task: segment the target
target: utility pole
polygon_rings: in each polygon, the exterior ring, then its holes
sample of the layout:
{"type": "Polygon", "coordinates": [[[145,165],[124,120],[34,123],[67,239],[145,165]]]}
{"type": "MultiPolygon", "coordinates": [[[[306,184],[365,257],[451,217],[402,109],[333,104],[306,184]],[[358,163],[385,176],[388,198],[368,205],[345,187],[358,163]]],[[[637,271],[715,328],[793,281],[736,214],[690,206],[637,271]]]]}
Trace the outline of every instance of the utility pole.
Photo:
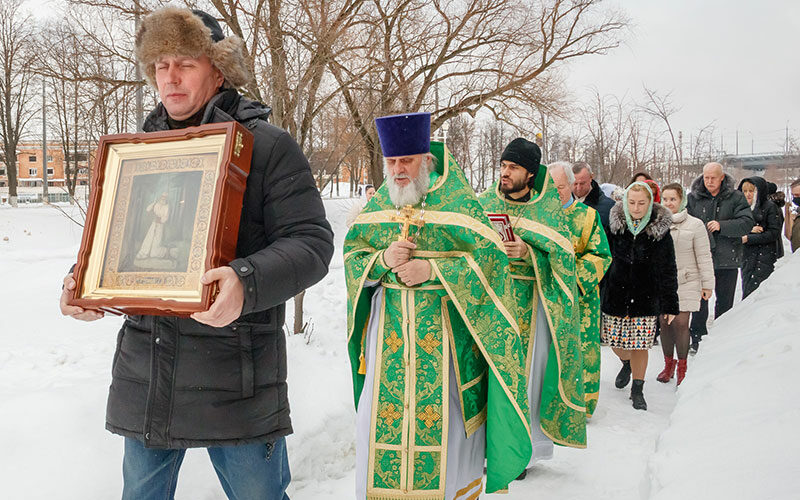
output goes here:
{"type": "Polygon", "coordinates": [[[785,150],[784,154],[788,156],[789,150],[789,140],[788,125],[789,121],[787,120],[786,124],[785,133],[785,150]]]}
{"type": "Polygon", "coordinates": [[[43,175],[42,173],[43,183],[42,197],[45,204],[49,203],[48,176],[48,158],[46,130],[46,82],[43,77],[42,84],[42,150],[43,152],[42,157],[43,175]]]}

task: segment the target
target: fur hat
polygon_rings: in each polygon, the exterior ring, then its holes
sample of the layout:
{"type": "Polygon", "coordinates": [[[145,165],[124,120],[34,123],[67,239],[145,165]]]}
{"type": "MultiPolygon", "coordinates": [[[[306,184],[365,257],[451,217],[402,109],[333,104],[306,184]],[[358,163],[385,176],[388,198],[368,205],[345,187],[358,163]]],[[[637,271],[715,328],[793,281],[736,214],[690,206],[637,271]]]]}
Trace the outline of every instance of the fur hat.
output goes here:
{"type": "Polygon", "coordinates": [[[135,54],[141,69],[150,85],[156,87],[155,64],[161,56],[179,56],[198,57],[202,55],[208,56],[214,66],[221,71],[228,85],[235,87],[245,86],[252,78],[245,61],[243,40],[235,36],[224,37],[219,23],[211,16],[203,11],[180,8],[166,7],[153,12],[143,19],[136,35],[135,54]]]}

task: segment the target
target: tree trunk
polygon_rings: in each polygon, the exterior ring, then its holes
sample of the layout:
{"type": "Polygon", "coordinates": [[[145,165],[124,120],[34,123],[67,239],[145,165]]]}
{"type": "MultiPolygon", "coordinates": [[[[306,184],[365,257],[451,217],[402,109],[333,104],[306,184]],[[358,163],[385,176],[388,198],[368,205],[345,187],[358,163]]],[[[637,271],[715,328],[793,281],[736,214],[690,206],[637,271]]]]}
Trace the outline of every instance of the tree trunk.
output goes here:
{"type": "Polygon", "coordinates": [[[293,333],[296,334],[304,333],[304,319],[303,306],[304,296],[306,292],[304,290],[294,297],[294,318],[293,333]]]}

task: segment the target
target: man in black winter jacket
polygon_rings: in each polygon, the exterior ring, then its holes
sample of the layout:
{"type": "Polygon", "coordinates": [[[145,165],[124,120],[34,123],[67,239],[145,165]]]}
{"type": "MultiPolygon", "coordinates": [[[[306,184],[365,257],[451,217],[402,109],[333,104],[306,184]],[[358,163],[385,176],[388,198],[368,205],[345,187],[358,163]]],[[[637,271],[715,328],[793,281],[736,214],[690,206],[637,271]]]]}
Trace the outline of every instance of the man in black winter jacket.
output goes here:
{"type": "MultiPolygon", "coordinates": [[[[742,236],[749,234],[754,225],[752,212],[743,194],[735,188],[733,178],[723,172],[722,165],[712,161],[704,166],[702,176],[697,178],[692,184],[687,206],[689,214],[700,219],[706,225],[709,235],[716,280],[715,293],[716,297],[715,310],[715,319],[729,310],[733,304],[738,272],[742,264],[742,236]]],[[[708,300],[701,300],[700,310],[692,315],[691,329],[692,349],[695,353],[702,336],[707,334],[706,324],[708,316],[708,300]]]]}
{"type": "MultiPolygon", "coordinates": [[[[270,109],[243,97],[234,89],[252,81],[244,59],[243,42],[237,37],[225,37],[217,20],[203,12],[164,7],[143,19],[136,37],[136,57],[149,83],[157,87],[162,103],[145,119],[144,130],[148,132],[237,120],[254,134],[253,154],[243,204],[235,260],[204,275],[204,283],[218,282],[219,294],[210,310],[185,317],[128,316],[118,336],[106,417],[106,429],[125,437],[123,499],[173,498],[178,472],[186,447],[206,447],[228,498],[284,498],[290,478],[284,437],[292,432],[287,394],[285,341],[282,331],[285,301],[323,278],[333,252],[332,233],[307,160],[289,134],[267,123],[270,109]]],[[[97,320],[103,313],[68,306],[62,296],[61,312],[82,320],[97,320]]],[[[67,291],[76,285],[70,276],[64,279],[67,291]]]]}
{"type": "Polygon", "coordinates": [[[609,214],[611,209],[615,204],[613,200],[606,196],[600,188],[599,184],[593,179],[593,174],[590,165],[584,162],[578,162],[573,165],[573,172],[575,177],[575,181],[573,185],[573,194],[578,202],[582,202],[586,205],[595,209],[600,217],[604,229],[607,236],[610,237],[609,214]]]}

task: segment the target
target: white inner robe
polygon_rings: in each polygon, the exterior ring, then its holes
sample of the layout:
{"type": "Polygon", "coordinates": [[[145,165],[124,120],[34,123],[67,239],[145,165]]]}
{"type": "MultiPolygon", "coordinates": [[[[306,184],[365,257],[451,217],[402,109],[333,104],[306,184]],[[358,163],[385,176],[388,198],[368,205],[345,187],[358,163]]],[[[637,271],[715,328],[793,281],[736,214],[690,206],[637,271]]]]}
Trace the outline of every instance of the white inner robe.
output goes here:
{"type": "MultiPolygon", "coordinates": [[[[445,484],[445,500],[466,499],[482,489],[482,481],[457,497],[455,493],[482,477],[485,460],[485,423],[467,439],[461,408],[458,385],[452,357],[450,362],[449,403],[449,421],[446,456],[441,458],[447,460],[445,484]]],[[[372,405],[372,398],[375,373],[375,351],[378,340],[381,308],[385,289],[380,285],[373,296],[371,302],[371,310],[365,343],[365,355],[367,371],[361,395],[358,403],[356,421],[357,428],[356,447],[356,500],[366,500],[372,405]]],[[[367,282],[366,286],[377,286],[378,282],[367,282]]]]}
{"type": "Polygon", "coordinates": [[[533,353],[528,382],[528,390],[530,413],[531,438],[533,449],[533,453],[528,466],[533,466],[536,462],[553,458],[554,443],[542,432],[540,418],[541,396],[544,379],[552,340],[549,326],[543,304],[543,300],[540,297],[537,301],[537,307],[535,333],[533,340],[533,353]]]}

